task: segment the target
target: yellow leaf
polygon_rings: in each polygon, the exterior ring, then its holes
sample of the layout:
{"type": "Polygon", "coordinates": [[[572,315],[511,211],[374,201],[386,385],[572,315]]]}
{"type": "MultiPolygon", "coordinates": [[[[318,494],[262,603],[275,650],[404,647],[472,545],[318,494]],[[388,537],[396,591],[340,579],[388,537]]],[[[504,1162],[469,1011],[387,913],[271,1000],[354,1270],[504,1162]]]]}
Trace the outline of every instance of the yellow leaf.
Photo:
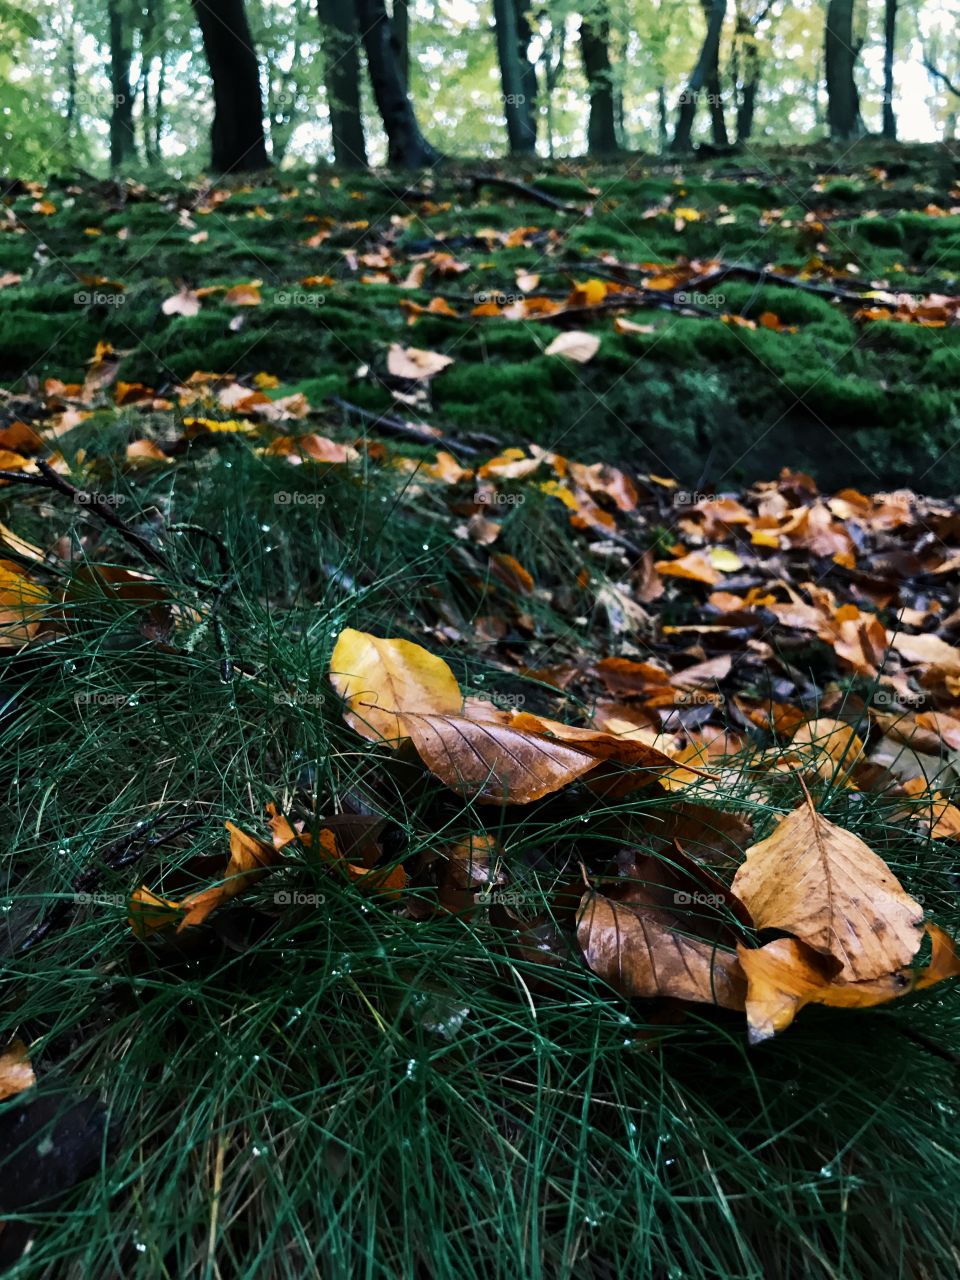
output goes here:
{"type": "Polygon", "coordinates": [[[359,733],[370,741],[398,742],[411,735],[407,713],[426,712],[455,715],[462,709],[462,695],[454,674],[446,663],[419,645],[402,639],[386,639],[349,628],[341,632],[331,658],[330,679],[337,692],[349,705],[344,719],[359,733]]]}

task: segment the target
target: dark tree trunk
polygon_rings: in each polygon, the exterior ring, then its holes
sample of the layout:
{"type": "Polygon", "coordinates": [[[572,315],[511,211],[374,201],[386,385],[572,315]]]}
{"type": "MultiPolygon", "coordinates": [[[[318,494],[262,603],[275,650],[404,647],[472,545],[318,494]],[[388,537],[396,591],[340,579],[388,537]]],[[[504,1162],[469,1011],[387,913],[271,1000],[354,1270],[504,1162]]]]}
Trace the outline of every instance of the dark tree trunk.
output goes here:
{"type": "Polygon", "coordinates": [[[163,5],[159,0],[145,6],[140,38],[141,60],[141,129],[144,158],[148,164],[159,164],[160,159],[158,140],[158,120],[160,109],[160,98],[162,87],[165,32],[163,5]],[[159,59],[160,64],[156,96],[152,104],[150,98],[150,77],[153,65],[159,59]]]}
{"type": "Polygon", "coordinates": [[[659,149],[661,153],[666,151],[668,146],[668,111],[665,87],[661,83],[657,90],[658,128],[659,149]]]}
{"type": "MultiPolygon", "coordinates": [[[[720,76],[720,42],[719,37],[711,53],[711,60],[706,75],[704,86],[706,92],[711,121],[711,133],[713,144],[719,147],[729,147],[729,141],[722,101],[722,92],[720,76]]],[[[699,0],[709,29],[713,0],[699,0]]]]}
{"type": "Polygon", "coordinates": [[[397,54],[400,73],[404,86],[409,94],[410,88],[410,60],[409,37],[410,25],[409,0],[392,0],[391,20],[397,43],[397,54]]]}
{"type": "Polygon", "coordinates": [[[527,4],[522,0],[516,0],[517,10],[517,26],[521,65],[521,84],[531,118],[533,131],[535,136],[537,131],[537,104],[539,96],[539,87],[536,67],[529,56],[533,33],[527,17],[527,4]]]}
{"type": "Polygon", "coordinates": [[[526,49],[529,38],[529,28],[522,34],[520,27],[521,14],[518,9],[518,0],[494,0],[495,31],[510,154],[533,154],[536,148],[536,125],[533,102],[527,99],[527,91],[529,80],[524,71],[524,61],[530,66],[526,58],[526,49]]]}
{"type": "Polygon", "coordinates": [[[741,14],[737,18],[735,49],[737,54],[738,70],[742,78],[740,96],[737,103],[736,128],[737,143],[743,144],[750,139],[753,129],[757,94],[760,78],[760,60],[753,28],[749,18],[741,14]]]}
{"type": "Polygon", "coordinates": [[[595,14],[592,22],[582,17],[579,36],[582,61],[589,91],[588,149],[591,154],[610,155],[618,151],[615,115],[614,90],[609,52],[609,19],[604,7],[595,14]]]}
{"type": "Polygon", "coordinates": [[[726,0],[709,0],[707,32],[698,59],[686,88],[681,95],[676,128],[671,149],[676,152],[690,150],[692,133],[698,101],[712,68],[717,65],[722,27],[726,9],[726,0]]]}
{"type": "Polygon", "coordinates": [[[232,173],[269,168],[263,126],[263,104],[258,62],[246,16],[243,0],[192,0],[214,88],[214,117],[211,135],[211,166],[218,173],[232,173]]]}
{"type": "Polygon", "coordinates": [[[434,163],[440,156],[422,135],[401,75],[397,54],[397,42],[386,13],[385,0],[356,0],[357,19],[367,59],[368,69],[375,98],[388,140],[388,164],[403,168],[416,168],[434,163]]]}
{"type": "Polygon", "coordinates": [[[853,20],[855,0],[829,0],[826,21],[824,53],[828,99],[828,124],[831,138],[840,141],[851,140],[864,132],[859,105],[859,97],[854,78],[854,68],[859,52],[859,44],[854,47],[853,20]]]}
{"type": "Polygon", "coordinates": [[[897,132],[896,118],[893,107],[894,77],[894,69],[898,0],[885,0],[884,25],[884,83],[882,117],[882,136],[889,140],[896,140],[897,132]]]}
{"type": "Polygon", "coordinates": [[[135,157],[135,138],[133,126],[133,102],[130,78],[131,48],[131,32],[121,5],[121,0],[108,0],[108,11],[110,58],[110,74],[112,101],[109,135],[110,139],[110,165],[112,170],[116,170],[135,157]]]}
{"type": "Polygon", "coordinates": [[[359,43],[354,0],[318,0],[318,11],[323,31],[324,80],[336,163],[345,168],[364,168],[367,164],[365,138],[361,106],[359,43]]]}

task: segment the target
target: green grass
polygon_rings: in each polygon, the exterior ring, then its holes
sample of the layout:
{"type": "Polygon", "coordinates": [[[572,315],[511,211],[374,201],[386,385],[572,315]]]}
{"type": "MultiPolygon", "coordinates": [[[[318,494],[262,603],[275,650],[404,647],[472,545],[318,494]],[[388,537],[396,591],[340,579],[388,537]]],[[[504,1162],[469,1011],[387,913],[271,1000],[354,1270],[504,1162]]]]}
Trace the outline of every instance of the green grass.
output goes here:
{"type": "MultiPolygon", "coordinates": [[[[517,555],[545,592],[519,601],[487,571],[485,553],[453,536],[446,495],[374,457],[331,469],[263,457],[244,439],[199,440],[172,466],[129,470],[117,460],[129,439],[179,436],[176,411],[98,413],[57,442],[71,461],[81,451],[124,518],[149,532],[156,514],[219,534],[234,578],[219,613],[238,674],[225,685],[217,628],[201,620],[223,571],[208,540],[187,531],[167,539],[172,567],[161,575],[179,619],[166,645],[144,635],[142,607],[90,586],[85,560],[144,568],[85,512],[35,489],[0,488],[0,521],[45,548],[69,531],[75,556],[33,570],[49,588],[57,636],[0,658],[3,1015],[0,1031],[29,1043],[41,1102],[102,1106],[105,1136],[90,1146],[91,1165],[62,1201],[10,1213],[0,1244],[35,1231],[32,1249],[10,1269],[14,1277],[460,1277],[848,1280],[953,1274],[960,1184],[956,1143],[960,994],[951,984],[870,1012],[807,1009],[782,1037],[749,1049],[742,1014],[619,998],[566,945],[572,921],[556,885],[603,869],[624,842],[670,862],[651,825],[677,798],[639,791],[613,804],[572,789],[525,808],[476,807],[347,728],[326,677],[335,636],[346,626],[413,639],[444,655],[471,694],[507,693],[526,707],[578,723],[591,707],[514,672],[624,648],[595,594],[604,573],[556,502],[526,485],[494,549],[517,555]],[[216,881],[226,862],[225,820],[262,835],[269,802],[313,828],[344,810],[386,818],[385,855],[414,874],[416,911],[338,880],[302,850],[195,930],[136,938],[126,922],[128,896],[141,883],[174,899],[216,881]],[[529,912],[555,916],[520,936],[488,917],[434,913],[432,880],[447,848],[479,831],[494,830],[529,912]],[[74,898],[107,847],[158,811],[194,829],[101,878],[95,903],[74,898]],[[59,904],[68,910],[31,950],[19,944],[59,904]],[[508,622],[500,647],[483,630],[496,617],[508,622]]],[[[725,308],[752,318],[773,309],[797,334],[730,328],[714,318],[632,312],[654,335],[604,332],[596,360],[578,370],[540,354],[555,329],[490,320],[474,328],[433,315],[408,328],[398,298],[508,289],[541,251],[451,246],[471,271],[419,291],[352,280],[342,250],[369,251],[394,206],[377,178],[296,175],[243,191],[187,228],[164,206],[185,192],[173,183],[118,210],[112,190],[87,190],[46,220],[30,214],[32,196],[13,202],[43,236],[3,234],[3,269],[24,272],[22,285],[0,291],[0,380],[24,391],[31,377],[78,378],[100,338],[125,352],[120,376],[164,389],[197,369],[274,372],[318,409],[308,429],[353,438],[321,402],[334,393],[374,410],[392,405],[383,387],[354,377],[393,340],[453,353],[456,361],[433,385],[430,419],[460,432],[483,427],[511,446],[534,438],[580,461],[616,461],[697,482],[708,460],[723,487],[801,465],[830,485],[903,483],[948,492],[957,476],[942,459],[957,433],[957,331],[857,324],[829,301],[773,285],[724,284],[725,308]],[[179,286],[262,279],[264,303],[231,330],[236,311],[210,298],[197,318],[163,317],[160,303],[179,286]],[[124,281],[124,306],[76,306],[77,273],[124,281]],[[305,274],[335,274],[323,306],[292,309],[274,300],[305,274]],[[373,224],[306,249],[307,215],[373,224]]],[[[797,221],[808,208],[832,210],[828,258],[955,293],[957,219],[923,214],[928,203],[949,206],[954,162],[938,149],[905,149],[886,157],[862,150],[836,171],[833,153],[771,152],[759,177],[736,176],[742,157],[679,172],[647,163],[583,175],[602,189],[594,218],[580,223],[487,190],[397,231],[409,252],[430,236],[527,225],[565,230],[556,252],[539,264],[545,288],[562,293],[604,249],[634,261],[699,253],[803,264],[813,247],[797,221]],[[644,211],[683,189],[676,202],[708,214],[682,231],[644,211]],[[794,226],[775,225],[752,252],[760,211],[780,207],[794,226]],[[716,223],[723,204],[739,221],[716,223]]],[[[827,814],[863,837],[945,929],[959,929],[955,850],[920,834],[897,803],[833,784],[817,796],[827,814]]],[[[797,799],[789,780],[759,799],[747,761],[718,806],[748,814],[760,838],[797,799]]],[[[836,673],[829,649],[817,643],[786,656],[824,682],[836,673]]],[[[540,184],[571,201],[583,199],[580,176],[558,171],[540,184]]],[[[40,1133],[13,1159],[13,1182],[37,1168],[40,1133]]],[[[664,621],[689,621],[692,603],[664,603],[664,621]]],[[[0,1130],[23,1103],[0,1103],[0,1130]]],[[[433,449],[390,449],[430,463],[433,449]]],[[[646,530],[662,551],[674,534],[646,530]]]]}
{"type": "MultiPolygon", "coordinates": [[[[69,917],[29,953],[8,955],[4,1025],[30,1042],[41,1096],[103,1100],[111,1128],[93,1170],[60,1206],[24,1213],[38,1235],[12,1276],[112,1275],[445,1276],[903,1277],[951,1272],[960,1176],[954,1142],[960,1001],[951,987],[868,1014],[809,1009],[782,1038],[750,1050],[741,1015],[622,1000],[560,947],[546,969],[534,937],[525,945],[479,917],[413,919],[323,872],[303,853],[188,935],[136,940],[125,922],[127,894],[141,881],[172,897],[214,881],[225,863],[224,819],[261,833],[268,800],[314,825],[346,803],[367,806],[390,819],[392,852],[410,867],[478,829],[497,831],[508,867],[534,903],[552,903],[554,882],[581,858],[599,867],[624,838],[665,856],[643,824],[672,801],[638,794],[613,806],[554,797],[522,810],[474,809],[347,729],[325,678],[333,640],[344,624],[421,640],[441,598],[471,616],[491,607],[468,582],[428,497],[411,495],[388,469],[300,469],[296,484],[323,504],[275,504],[291,470],[232,442],[194,453],[170,472],[112,473],[103,441],[104,488],[130,498],[125,514],[172,502],[171,517],[218,530],[238,579],[222,614],[242,674],[224,686],[211,630],[167,653],[144,641],[137,607],[64,583],[71,626],[52,644],[4,659],[3,691],[16,702],[2,726],[7,940],[14,942],[54,902],[70,902],[69,917]],[[76,882],[104,847],[159,807],[203,822],[191,836],[103,879],[101,903],[73,905],[76,882]]],[[[953,854],[891,818],[889,802],[836,787],[822,796],[829,816],[855,828],[947,928],[958,926],[953,854]]],[[[539,582],[562,581],[576,553],[562,520],[536,539],[529,530],[551,511],[515,510],[515,536],[539,582]]],[[[444,650],[465,688],[524,690],[531,706],[557,707],[549,690],[505,675],[467,641],[444,650]]],[[[200,540],[182,535],[167,590],[187,608],[195,598],[189,578],[217,573],[200,540]]],[[[795,800],[788,788],[760,804],[745,773],[722,804],[751,814],[759,835],[795,800]]],[[[584,636],[548,608],[525,643],[531,665],[584,636]]],[[[41,502],[17,495],[16,526],[22,533],[50,522],[41,502]]],[[[609,651],[598,622],[589,643],[609,651]]],[[[58,529],[77,518],[59,510],[58,529]]]]}

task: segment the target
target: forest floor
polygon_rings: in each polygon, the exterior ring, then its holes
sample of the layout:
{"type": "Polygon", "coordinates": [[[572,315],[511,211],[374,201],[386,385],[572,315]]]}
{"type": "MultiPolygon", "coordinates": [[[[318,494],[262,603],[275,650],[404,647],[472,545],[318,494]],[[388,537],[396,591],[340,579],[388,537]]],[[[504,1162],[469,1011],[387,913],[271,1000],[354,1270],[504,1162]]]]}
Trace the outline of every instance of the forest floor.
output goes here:
{"type": "Polygon", "coordinates": [[[736,897],[745,852],[806,800],[881,857],[930,924],[956,934],[960,813],[949,803],[960,745],[960,510],[952,496],[960,479],[960,172],[949,149],[862,146],[849,153],[778,151],[716,160],[444,170],[412,185],[396,175],[279,174],[254,185],[6,179],[0,218],[0,765],[4,789],[0,1166],[0,1259],[18,1276],[352,1276],[911,1277],[955,1270],[960,995],[952,982],[912,995],[923,973],[890,965],[860,1004],[824,969],[784,1012],[707,987],[693,995],[655,963],[643,979],[620,926],[656,919],[671,892],[670,934],[736,960],[774,936],[736,897]],[[418,738],[394,750],[342,701],[336,657],[358,632],[424,646],[384,654],[459,687],[468,720],[554,754],[535,786],[511,774],[498,805],[488,776],[465,788],[418,738]]]}

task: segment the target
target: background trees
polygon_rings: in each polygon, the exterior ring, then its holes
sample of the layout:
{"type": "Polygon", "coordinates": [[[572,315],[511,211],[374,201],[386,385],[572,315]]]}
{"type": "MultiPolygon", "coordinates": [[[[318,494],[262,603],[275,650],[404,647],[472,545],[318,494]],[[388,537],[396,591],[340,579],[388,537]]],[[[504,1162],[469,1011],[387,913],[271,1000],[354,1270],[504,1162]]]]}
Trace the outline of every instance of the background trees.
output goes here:
{"type": "Polygon", "coordinates": [[[333,158],[344,167],[391,161],[418,165],[440,153],[457,156],[612,154],[621,148],[651,151],[710,144],[796,143],[827,135],[845,143],[864,131],[925,140],[953,137],[960,104],[959,0],[549,0],[106,0],[0,0],[0,112],[0,142],[8,169],[71,163],[122,170],[153,165],[195,170],[208,165],[221,170],[333,158]]]}

